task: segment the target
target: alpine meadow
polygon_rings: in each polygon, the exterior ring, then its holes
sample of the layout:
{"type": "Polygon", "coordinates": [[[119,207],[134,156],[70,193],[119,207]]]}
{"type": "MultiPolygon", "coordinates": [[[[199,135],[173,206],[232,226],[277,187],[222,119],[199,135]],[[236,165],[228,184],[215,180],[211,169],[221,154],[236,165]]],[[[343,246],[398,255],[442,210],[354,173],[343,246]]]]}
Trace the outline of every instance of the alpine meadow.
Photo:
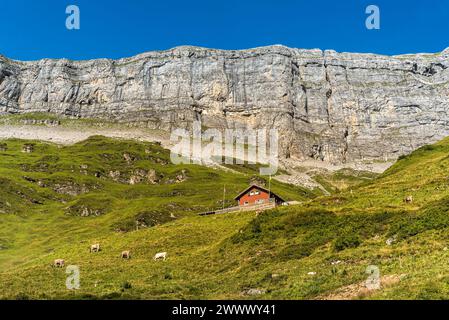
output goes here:
{"type": "Polygon", "coordinates": [[[264,319],[288,319],[286,314],[301,315],[311,306],[314,315],[323,311],[358,315],[387,314],[383,306],[356,302],[341,304],[346,310],[327,300],[449,300],[449,49],[447,42],[449,4],[443,1],[379,0],[369,5],[360,1],[233,1],[162,1],[74,0],[69,4],[28,0],[2,3],[0,62],[0,304],[14,304],[14,312],[29,311],[33,304],[61,317],[78,312],[88,315],[85,306],[90,305],[105,318],[104,311],[128,317],[141,306],[143,316],[159,319],[242,319],[248,316],[264,319]],[[59,313],[52,309],[63,300],[64,310],[59,313]],[[361,313],[352,309],[355,304],[365,308],[361,313]]]}
{"type": "MultiPolygon", "coordinates": [[[[320,188],[309,189],[271,180],[272,190],[293,204],[261,212],[247,211],[202,216],[197,214],[222,208],[223,184],[226,188],[225,206],[233,206],[234,196],[254,181],[266,186],[268,177],[261,177],[257,166],[210,167],[195,165],[172,165],[169,160],[169,152],[157,143],[93,136],[85,140],[68,145],[33,140],[5,139],[0,144],[0,179],[2,186],[0,197],[0,267],[1,297],[7,299],[329,299],[377,299],[392,298],[415,299],[439,299],[449,294],[445,271],[448,255],[449,197],[449,143],[448,139],[421,148],[399,160],[381,175],[345,169],[331,173],[324,169],[315,176],[332,193],[326,196],[320,188]],[[67,290],[65,269],[51,266],[56,258],[63,258],[66,264],[79,266],[81,283],[78,290],[67,290]],[[381,289],[366,290],[367,268],[370,264],[380,268],[381,289]],[[153,255],[161,250],[169,253],[165,261],[154,260],[153,255]],[[99,252],[91,253],[89,249],[94,242],[102,244],[99,252]],[[130,250],[131,259],[121,259],[122,250],[130,250]],[[413,203],[403,201],[409,195],[413,195],[413,203]]],[[[62,120],[62,126],[90,127],[89,122],[62,120]]],[[[28,120],[48,116],[40,114],[25,116],[28,120]]],[[[8,117],[9,121],[23,121],[23,116],[8,117]]]]}

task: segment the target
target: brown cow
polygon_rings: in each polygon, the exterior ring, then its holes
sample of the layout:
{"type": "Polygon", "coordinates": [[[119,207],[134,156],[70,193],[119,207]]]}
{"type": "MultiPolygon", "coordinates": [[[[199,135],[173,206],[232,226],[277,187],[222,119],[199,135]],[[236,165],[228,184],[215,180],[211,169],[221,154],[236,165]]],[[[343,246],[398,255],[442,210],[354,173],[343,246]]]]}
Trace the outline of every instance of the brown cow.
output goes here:
{"type": "Polygon", "coordinates": [[[130,251],[123,251],[121,254],[121,258],[124,259],[129,259],[131,258],[130,253],[130,251]]]}

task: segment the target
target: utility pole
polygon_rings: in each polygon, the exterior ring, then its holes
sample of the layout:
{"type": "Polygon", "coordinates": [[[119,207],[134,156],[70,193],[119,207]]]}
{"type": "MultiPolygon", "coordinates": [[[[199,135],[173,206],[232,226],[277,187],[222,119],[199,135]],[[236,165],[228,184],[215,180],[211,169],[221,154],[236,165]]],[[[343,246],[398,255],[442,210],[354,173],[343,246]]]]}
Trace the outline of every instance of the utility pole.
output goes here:
{"type": "Polygon", "coordinates": [[[225,196],[226,192],[225,183],[224,185],[223,194],[223,199],[222,208],[224,211],[225,201],[225,196]]]}
{"type": "Polygon", "coordinates": [[[269,201],[271,198],[271,175],[269,175],[269,201]]]}

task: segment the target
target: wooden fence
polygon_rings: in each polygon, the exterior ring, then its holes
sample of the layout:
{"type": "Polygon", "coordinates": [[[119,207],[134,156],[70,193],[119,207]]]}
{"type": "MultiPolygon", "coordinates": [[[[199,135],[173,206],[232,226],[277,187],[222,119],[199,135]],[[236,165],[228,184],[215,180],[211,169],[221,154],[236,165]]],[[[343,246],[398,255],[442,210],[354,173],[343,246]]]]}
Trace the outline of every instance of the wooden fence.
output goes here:
{"type": "Polygon", "coordinates": [[[274,199],[270,199],[270,202],[268,203],[259,204],[243,206],[239,206],[231,207],[223,209],[199,213],[199,215],[203,216],[217,214],[222,214],[232,212],[242,212],[249,211],[268,210],[274,208],[276,205],[274,199]]]}

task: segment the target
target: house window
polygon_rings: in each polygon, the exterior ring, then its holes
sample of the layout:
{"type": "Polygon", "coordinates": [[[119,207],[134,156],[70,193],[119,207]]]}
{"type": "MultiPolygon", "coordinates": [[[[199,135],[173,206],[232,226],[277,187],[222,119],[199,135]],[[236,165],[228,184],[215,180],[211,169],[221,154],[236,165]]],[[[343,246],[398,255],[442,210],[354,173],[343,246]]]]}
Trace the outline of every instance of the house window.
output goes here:
{"type": "Polygon", "coordinates": [[[244,205],[248,205],[248,203],[250,202],[246,201],[245,200],[244,205]]]}
{"type": "Polygon", "coordinates": [[[264,203],[264,199],[260,199],[256,200],[257,205],[258,204],[260,204],[264,203]]]}
{"type": "Polygon", "coordinates": [[[254,192],[255,195],[259,195],[260,193],[261,192],[257,190],[254,192]]]}
{"type": "Polygon", "coordinates": [[[251,196],[253,196],[255,194],[252,190],[249,194],[251,196]]]}

